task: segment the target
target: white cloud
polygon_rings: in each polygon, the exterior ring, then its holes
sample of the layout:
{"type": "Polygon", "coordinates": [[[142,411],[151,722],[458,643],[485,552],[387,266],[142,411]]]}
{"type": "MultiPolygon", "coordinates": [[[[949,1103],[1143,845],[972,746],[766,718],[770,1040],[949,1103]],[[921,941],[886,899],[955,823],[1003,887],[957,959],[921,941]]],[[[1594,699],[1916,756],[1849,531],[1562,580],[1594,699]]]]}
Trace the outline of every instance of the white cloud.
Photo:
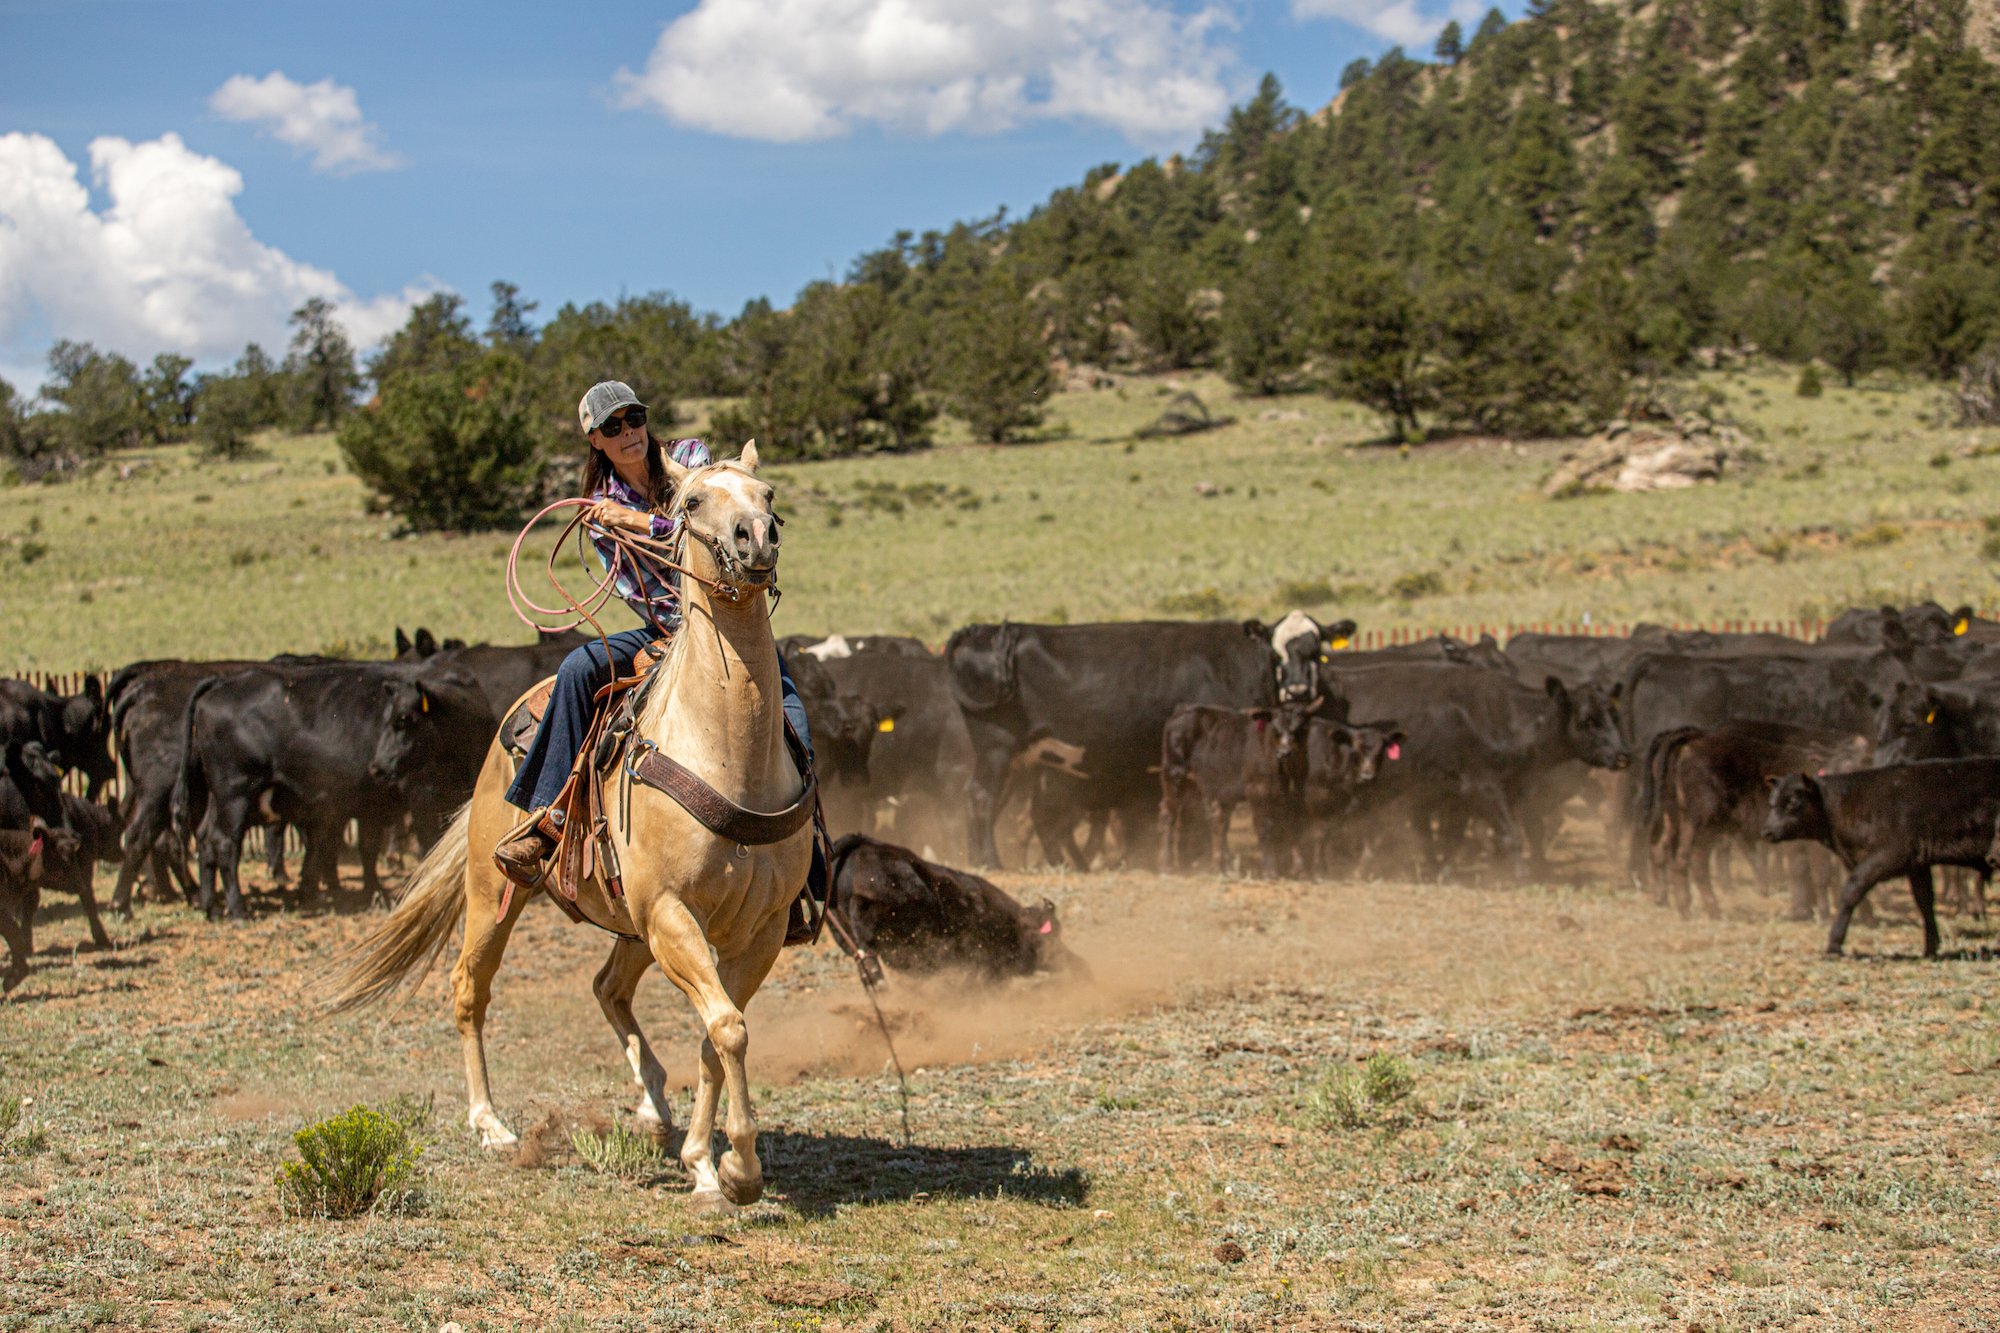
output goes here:
{"type": "Polygon", "coordinates": [[[296,83],[278,70],[258,79],[239,74],[226,81],[209,99],[210,109],[229,120],[250,123],[283,142],[313,152],[315,170],[342,174],[399,167],[402,161],[375,144],[377,128],[363,120],[355,90],[326,79],[307,85],[296,83]]]}
{"type": "Polygon", "coordinates": [[[654,107],[677,123],[743,138],[790,142],[834,138],[869,123],[905,133],[997,132],[1034,119],[1067,119],[1100,122],[1145,145],[1178,142],[1220,122],[1231,100],[1224,78],[1234,54],[1216,39],[1233,22],[1220,7],[1183,14],[1157,0],[745,0],[703,0],[694,10],[666,26],[641,72],[619,71],[625,105],[654,107]]]}
{"type": "Polygon", "coordinates": [[[330,299],[356,347],[366,347],[391,333],[435,284],[414,284],[397,293],[361,300],[328,271],[296,260],[255,238],[234,206],[243,177],[227,163],[190,151],[174,133],[141,144],[114,137],[98,138],[89,147],[93,178],[108,194],[108,207],[94,212],[77,168],[54,142],[40,134],[0,133],[0,362],[19,365],[31,356],[27,341],[63,338],[86,341],[144,362],[160,351],[176,351],[208,364],[233,359],[247,341],[258,341],[276,357],[288,343],[287,317],[310,296],[330,299]]]}
{"type": "Polygon", "coordinates": [[[1477,0],[1455,0],[1434,17],[1423,13],[1415,0],[1292,0],[1292,13],[1299,19],[1331,18],[1340,20],[1411,49],[1411,55],[1422,56],[1428,53],[1414,49],[1431,42],[1450,18],[1465,24],[1476,22],[1488,8],[1477,0]]]}

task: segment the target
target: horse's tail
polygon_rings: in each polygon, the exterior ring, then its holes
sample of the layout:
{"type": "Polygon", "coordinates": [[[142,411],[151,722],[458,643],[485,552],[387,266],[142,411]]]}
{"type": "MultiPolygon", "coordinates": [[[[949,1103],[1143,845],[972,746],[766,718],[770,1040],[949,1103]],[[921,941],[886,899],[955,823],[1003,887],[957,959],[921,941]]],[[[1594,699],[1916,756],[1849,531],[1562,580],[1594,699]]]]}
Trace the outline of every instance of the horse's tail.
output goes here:
{"type": "Polygon", "coordinates": [[[356,946],[337,959],[333,969],[320,983],[328,1012],[356,1009],[384,998],[408,980],[420,980],[441,951],[464,914],[469,850],[468,826],[470,806],[468,802],[449,823],[441,837],[418,866],[396,908],[356,946]]]}

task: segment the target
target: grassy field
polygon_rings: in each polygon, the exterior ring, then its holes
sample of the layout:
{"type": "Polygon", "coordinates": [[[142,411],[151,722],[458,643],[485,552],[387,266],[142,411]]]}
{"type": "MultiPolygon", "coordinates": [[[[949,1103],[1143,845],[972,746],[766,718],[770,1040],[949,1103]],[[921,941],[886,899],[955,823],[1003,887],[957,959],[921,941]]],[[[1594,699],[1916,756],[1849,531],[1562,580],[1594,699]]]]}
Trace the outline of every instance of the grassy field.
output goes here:
{"type": "MultiPolygon", "coordinates": [[[[1685,492],[1548,502],[1537,491],[1564,445],[1445,441],[1408,452],[1368,446],[1377,423],[1354,407],[1310,396],[1245,399],[1214,379],[1143,380],[1055,399],[1045,442],[999,449],[953,442],[919,455],[774,468],[789,522],[780,631],[897,630],[939,641],[960,623],[989,618],[1068,620],[1279,613],[1300,605],[1352,615],[1369,628],[1547,621],[1820,617],[1848,606],[1925,597],[1988,604],[2000,549],[1983,521],[2000,517],[2000,456],[1976,456],[2000,435],[1926,426],[1936,390],[1881,384],[1800,400],[1776,373],[1710,377],[1754,432],[1756,458],[1716,485],[1685,492]],[[1184,385],[1235,423],[1202,436],[1143,442],[1132,437],[1184,385]]],[[[399,537],[392,517],[365,513],[363,492],[326,437],[269,439],[261,457],[238,463],[201,462],[181,447],[147,451],[70,486],[0,488],[0,569],[10,632],[0,644],[0,671],[108,666],[148,656],[324,651],[382,655],[397,624],[504,642],[526,639],[504,600],[501,569],[512,534],[399,537]]]]}
{"type": "MultiPolygon", "coordinates": [[[[307,913],[259,891],[247,926],[209,926],[178,905],[147,903],[100,953],[69,904],[49,907],[31,977],[0,1009],[0,1329],[550,1330],[1953,1329],[2000,1326],[2000,1043],[1993,1024],[1996,924],[1947,916],[1944,959],[1925,964],[1906,895],[1885,886],[1843,963],[1820,962],[1821,927],[1782,921],[1784,898],[1740,891],[1721,922],[1681,922],[1613,884],[1594,827],[1564,837],[1552,883],[1508,889],[1022,872],[998,877],[1019,898],[1053,897],[1091,983],[892,980],[883,1003],[909,1078],[909,1143],[886,1050],[854,971],[831,947],[787,953],[749,1014],[768,1198],[727,1221],[696,1216],[673,1161],[599,1150],[635,1098],[590,986],[605,940],[535,904],[499,978],[489,1034],[497,1099],[526,1146],[512,1158],[483,1155],[464,1126],[461,1059],[440,976],[400,1008],[329,1020],[314,1011],[310,977],[372,921],[351,881],[338,910],[307,913]],[[352,1106],[428,1098],[418,1192],[402,1210],[337,1222],[287,1211],[274,1182],[299,1127],[352,1106]]],[[[780,630],[888,628],[936,638],[971,618],[1269,614],[1303,601],[1381,627],[1568,620],[1799,618],[1906,596],[1989,603],[2000,475],[1994,436],[1924,426],[1925,392],[1882,386],[1799,401],[1779,376],[1716,379],[1756,430],[1757,461],[1700,491],[1547,503],[1536,490],[1562,446],[1441,443],[1405,453],[1366,445],[1374,423],[1323,399],[1239,400],[1210,380],[1191,382],[1234,426],[1178,442],[1132,440],[1172,390],[1148,380],[1057,400],[1047,442],[777,469],[791,521],[780,630]]],[[[320,438],[269,441],[263,458],[221,465],[163,449],[69,487],[0,489],[0,568],[9,623],[0,670],[114,664],[150,655],[385,650],[393,625],[519,639],[500,590],[506,535],[398,538],[320,438]]],[[[685,1003],[656,979],[638,997],[685,1112],[695,1033],[685,1003]]]]}
{"type": "MultiPolygon", "coordinates": [[[[44,927],[50,946],[5,1015],[5,1091],[33,1099],[0,1148],[0,1329],[560,1329],[1989,1329],[2000,1306],[2000,1040],[1992,1028],[1992,928],[1953,922],[1943,962],[1918,962],[1915,922],[1895,893],[1847,963],[1817,961],[1818,928],[1779,922],[1780,898],[1739,897],[1724,922],[1683,923],[1610,893],[1582,866],[1569,884],[1519,890],[1002,875],[1016,895],[1055,897],[1093,985],[891,982],[885,1002],[910,1078],[911,1144],[901,1141],[895,1083],[853,970],[832,950],[787,954],[749,1014],[769,1195],[722,1223],[693,1213],[677,1165],[636,1159],[623,1177],[594,1170],[569,1136],[603,1132],[634,1100],[616,1045],[589,993],[604,939],[535,904],[499,977],[491,1033],[496,1096],[528,1147],[513,1159],[483,1155],[465,1129],[458,1043],[438,976],[400,1010],[329,1021],[312,1013],[304,979],[369,918],[269,911],[237,930],[206,926],[176,907],[145,906],[114,954],[92,954],[74,917],[44,927]],[[272,1179],[304,1121],[397,1096],[435,1097],[418,1200],[404,1213],[333,1222],[286,1215],[272,1179]],[[1356,1089],[1372,1055],[1381,1102],[1356,1089]]],[[[656,980],[640,990],[640,1012],[677,1079],[676,1118],[685,1117],[694,1036],[685,1003],[656,980]]]]}

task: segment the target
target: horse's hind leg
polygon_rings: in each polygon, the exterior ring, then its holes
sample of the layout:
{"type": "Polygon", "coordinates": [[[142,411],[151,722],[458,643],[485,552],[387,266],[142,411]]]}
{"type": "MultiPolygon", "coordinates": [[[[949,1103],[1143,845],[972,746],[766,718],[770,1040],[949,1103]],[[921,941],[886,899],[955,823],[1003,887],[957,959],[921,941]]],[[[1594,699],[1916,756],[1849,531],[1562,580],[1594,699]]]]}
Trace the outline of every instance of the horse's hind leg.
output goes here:
{"type": "Polygon", "coordinates": [[[460,956],[451,973],[455,1019],[462,1036],[468,1087],[468,1123],[480,1136],[482,1148],[504,1148],[519,1141],[493,1110],[482,1034],[494,976],[497,972],[511,931],[532,892],[515,887],[504,916],[500,911],[500,895],[505,882],[497,870],[475,852],[467,869],[466,920],[460,956]]]}
{"type": "Polygon", "coordinates": [[[642,1094],[634,1115],[641,1128],[657,1141],[664,1141],[671,1128],[671,1116],[664,1069],[637,1022],[631,1003],[638,984],[654,962],[652,955],[643,943],[622,939],[616,942],[593,987],[601,1008],[616,1033],[642,1094]]]}

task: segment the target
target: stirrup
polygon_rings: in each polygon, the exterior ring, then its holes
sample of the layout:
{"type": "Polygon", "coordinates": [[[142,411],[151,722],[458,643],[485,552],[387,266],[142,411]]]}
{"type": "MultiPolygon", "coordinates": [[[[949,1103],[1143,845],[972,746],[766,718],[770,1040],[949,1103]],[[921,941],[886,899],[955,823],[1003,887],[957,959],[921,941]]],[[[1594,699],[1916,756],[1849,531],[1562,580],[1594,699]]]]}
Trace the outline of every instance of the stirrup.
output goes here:
{"type": "Polygon", "coordinates": [[[547,877],[560,843],[560,833],[549,830],[548,809],[535,812],[508,832],[494,847],[492,857],[496,868],[512,883],[531,890],[539,887],[547,877]],[[534,873],[530,877],[526,867],[504,860],[500,854],[501,849],[535,835],[548,839],[547,850],[538,859],[534,873]]]}

